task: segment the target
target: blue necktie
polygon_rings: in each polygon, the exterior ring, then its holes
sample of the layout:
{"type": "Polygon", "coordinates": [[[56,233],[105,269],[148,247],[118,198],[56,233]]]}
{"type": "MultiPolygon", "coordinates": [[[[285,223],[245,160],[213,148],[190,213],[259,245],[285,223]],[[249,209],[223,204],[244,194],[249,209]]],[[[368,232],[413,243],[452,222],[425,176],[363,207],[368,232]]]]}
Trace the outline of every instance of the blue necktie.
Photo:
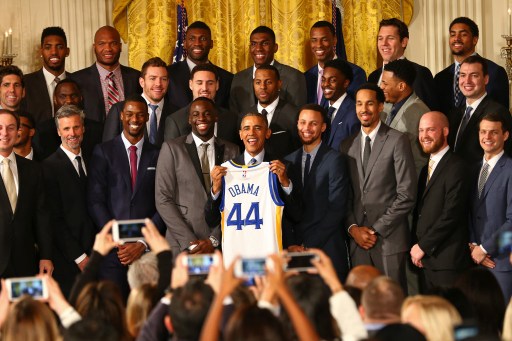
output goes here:
{"type": "Polygon", "coordinates": [[[151,144],[156,144],[157,134],[158,127],[157,126],[157,117],[156,113],[158,106],[159,105],[149,104],[149,106],[151,110],[150,125],[150,129],[149,140],[151,144]]]}
{"type": "Polygon", "coordinates": [[[458,133],[457,132],[456,139],[454,149],[454,151],[456,151],[462,138],[462,136],[468,123],[470,119],[470,114],[473,109],[471,106],[468,106],[465,111],[464,115],[461,121],[458,133]]]}
{"type": "Polygon", "coordinates": [[[311,154],[307,153],[306,155],[306,159],[304,168],[303,177],[303,186],[305,187],[307,184],[309,177],[310,166],[311,158],[311,154]]]}
{"type": "Polygon", "coordinates": [[[457,64],[455,68],[454,87],[454,103],[455,107],[459,107],[460,104],[463,96],[459,87],[460,66],[460,65],[461,64],[457,64]]]}

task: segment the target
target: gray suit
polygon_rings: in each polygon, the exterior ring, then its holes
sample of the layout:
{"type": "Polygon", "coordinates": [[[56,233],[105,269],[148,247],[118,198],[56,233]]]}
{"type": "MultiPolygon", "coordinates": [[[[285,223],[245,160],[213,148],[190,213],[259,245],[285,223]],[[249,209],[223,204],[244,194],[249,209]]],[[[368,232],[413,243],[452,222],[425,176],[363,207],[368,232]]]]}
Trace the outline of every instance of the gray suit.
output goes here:
{"type": "MultiPolygon", "coordinates": [[[[204,218],[204,209],[207,198],[200,162],[196,147],[191,133],[172,140],[167,141],[162,144],[156,172],[156,183],[155,198],[157,209],[167,227],[166,237],[172,248],[174,257],[189,246],[191,241],[199,239],[205,239],[212,235],[221,241],[221,233],[219,225],[210,230],[204,218]]],[[[215,137],[215,164],[218,165],[233,158],[239,154],[238,146],[215,137]]]]}
{"type": "MultiPolygon", "coordinates": [[[[274,66],[278,69],[282,83],[281,89],[279,95],[283,99],[296,107],[300,107],[306,103],[307,99],[307,94],[306,81],[303,73],[296,69],[287,65],[282,64],[274,60],[274,66]]],[[[230,111],[238,114],[245,113],[253,106],[258,104],[254,94],[253,83],[253,66],[250,67],[235,74],[231,86],[229,105],[230,111]]]]}
{"type": "Polygon", "coordinates": [[[353,193],[349,207],[349,212],[347,220],[347,227],[353,224],[372,227],[377,233],[377,242],[374,247],[367,251],[358,246],[352,239],[351,244],[351,256],[353,265],[370,264],[375,266],[386,275],[401,283],[405,288],[405,253],[409,248],[409,239],[408,216],[414,206],[417,191],[414,161],[409,141],[405,135],[381,123],[374,141],[365,176],[362,170],[362,159],[361,132],[354,135],[344,141],[341,146],[341,152],[347,155],[353,193]]]}
{"type": "MultiPolygon", "coordinates": [[[[428,161],[428,155],[423,152],[418,137],[418,132],[419,122],[422,115],[430,110],[426,104],[413,92],[397,113],[393,120],[389,126],[405,134],[409,139],[411,145],[417,176],[419,174],[422,168],[428,161]]],[[[392,107],[392,103],[386,103],[383,112],[381,112],[381,121],[386,122],[388,115],[391,111],[392,107]]]]}

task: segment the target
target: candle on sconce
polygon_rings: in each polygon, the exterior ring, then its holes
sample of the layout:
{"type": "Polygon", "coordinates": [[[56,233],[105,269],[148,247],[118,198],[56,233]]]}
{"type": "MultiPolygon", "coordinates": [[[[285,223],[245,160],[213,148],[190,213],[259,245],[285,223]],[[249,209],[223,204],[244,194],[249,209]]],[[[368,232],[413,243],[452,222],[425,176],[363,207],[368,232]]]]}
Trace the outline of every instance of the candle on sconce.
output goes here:
{"type": "Polygon", "coordinates": [[[8,54],[12,54],[13,53],[12,50],[12,28],[9,28],[8,35],[8,54]]]}
{"type": "Polygon", "coordinates": [[[509,36],[512,35],[512,12],[511,8],[508,8],[508,32],[509,36]]]}
{"type": "Polygon", "coordinates": [[[3,55],[7,55],[8,53],[8,33],[6,30],[5,35],[3,42],[3,49],[2,51],[3,55]]]}

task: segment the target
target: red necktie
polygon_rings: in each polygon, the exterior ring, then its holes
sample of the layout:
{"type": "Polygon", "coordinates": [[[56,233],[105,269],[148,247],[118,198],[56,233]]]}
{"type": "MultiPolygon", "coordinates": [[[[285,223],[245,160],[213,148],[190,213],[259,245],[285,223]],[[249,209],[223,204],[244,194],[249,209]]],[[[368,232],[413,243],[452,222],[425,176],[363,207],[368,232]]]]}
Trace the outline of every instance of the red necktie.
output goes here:
{"type": "Polygon", "coordinates": [[[109,111],[113,104],[120,102],[120,95],[116,84],[114,78],[114,73],[112,72],[111,71],[107,77],[108,84],[107,88],[108,100],[108,107],[109,111]]]}
{"type": "Polygon", "coordinates": [[[131,175],[131,179],[132,191],[135,187],[137,175],[137,155],[136,150],[137,152],[137,147],[135,146],[131,146],[129,147],[130,155],[130,163],[131,175]]]}

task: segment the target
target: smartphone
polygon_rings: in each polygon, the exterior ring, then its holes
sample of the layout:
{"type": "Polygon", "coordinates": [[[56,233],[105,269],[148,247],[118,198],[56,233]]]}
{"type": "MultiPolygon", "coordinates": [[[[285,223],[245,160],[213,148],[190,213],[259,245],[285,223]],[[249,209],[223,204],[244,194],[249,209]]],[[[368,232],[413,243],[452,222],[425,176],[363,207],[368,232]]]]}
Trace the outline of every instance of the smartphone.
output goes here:
{"type": "Polygon", "coordinates": [[[236,277],[243,278],[250,278],[256,276],[261,276],[265,275],[266,258],[240,258],[235,265],[234,272],[236,277]]]}
{"type": "Polygon", "coordinates": [[[504,231],[499,234],[498,239],[498,249],[499,254],[508,254],[512,252],[512,231],[504,231]]]}
{"type": "Polygon", "coordinates": [[[141,229],[145,226],[145,219],[136,219],[134,220],[124,220],[114,221],[112,229],[113,240],[116,241],[133,242],[145,239],[142,235],[141,229]]]}
{"type": "Polygon", "coordinates": [[[6,283],[8,295],[10,301],[15,301],[20,299],[24,295],[28,295],[33,297],[34,299],[43,300],[48,298],[48,290],[46,282],[43,278],[33,277],[24,277],[20,278],[12,278],[6,279],[6,283]]]}
{"type": "Polygon", "coordinates": [[[195,255],[187,255],[183,257],[183,265],[187,267],[189,275],[201,275],[208,274],[211,266],[219,263],[216,254],[197,254],[195,255]]]}
{"type": "Polygon", "coordinates": [[[292,271],[305,272],[316,267],[310,262],[315,259],[315,260],[319,258],[316,254],[309,252],[291,252],[286,255],[287,264],[285,265],[286,271],[292,271]]]}

